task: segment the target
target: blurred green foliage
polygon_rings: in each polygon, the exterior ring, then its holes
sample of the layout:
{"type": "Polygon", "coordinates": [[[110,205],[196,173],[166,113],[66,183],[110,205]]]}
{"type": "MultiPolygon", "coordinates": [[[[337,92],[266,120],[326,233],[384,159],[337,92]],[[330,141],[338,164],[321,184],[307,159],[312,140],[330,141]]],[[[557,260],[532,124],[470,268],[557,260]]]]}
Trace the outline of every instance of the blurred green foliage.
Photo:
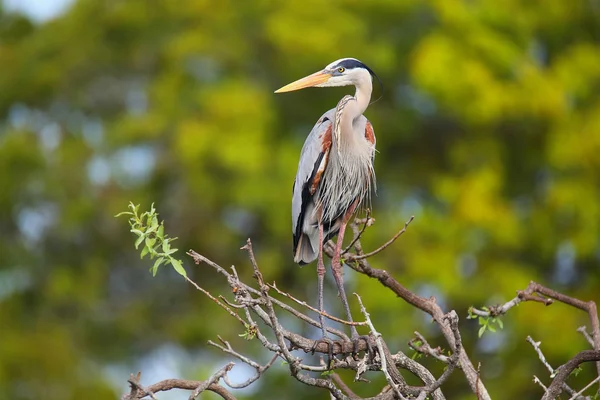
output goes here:
{"type": "MultiPolygon", "coordinates": [[[[417,217],[404,237],[371,262],[392,272],[404,285],[423,295],[432,296],[461,315],[465,344],[494,398],[539,398],[541,392],[530,379],[547,375],[524,337],[539,339],[550,363],[558,366],[587,345],[575,329],[588,322],[584,314],[560,305],[523,304],[503,317],[504,329],[478,338],[478,322],[466,320],[468,307],[502,302],[534,280],[583,299],[600,301],[600,3],[596,0],[497,1],[421,0],[334,1],[79,0],[62,16],[42,24],[0,11],[0,399],[112,399],[125,391],[128,374],[142,369],[143,384],[174,376],[201,380],[224,363],[225,357],[204,345],[218,333],[261,361],[261,346],[238,336],[243,331],[169,267],[152,279],[147,260],[140,260],[123,220],[112,218],[131,201],[145,209],[154,201],[173,236],[180,237],[180,249],[192,248],[225,266],[233,264],[248,279],[252,271],[240,246],[251,236],[264,276],[300,298],[315,299],[316,275],[313,265],[300,269],[292,262],[290,208],[291,188],[302,143],[315,121],[351,89],[311,89],[287,95],[273,95],[273,90],[342,57],[357,57],[378,73],[386,87],[383,98],[366,110],[378,137],[378,195],[372,204],[377,224],[365,232],[364,247],[371,250],[392,235],[413,214],[417,217]]],[[[434,324],[373,282],[348,271],[348,290],[361,293],[379,331],[395,346],[406,351],[414,329],[423,332],[431,344],[442,344],[434,324]]],[[[248,398],[302,398],[327,395],[290,380],[285,366],[278,366],[240,396],[248,398]]],[[[215,293],[226,293],[227,285],[208,269],[184,259],[190,277],[215,293]]],[[[447,384],[448,399],[473,399],[458,371],[447,384]]],[[[328,282],[327,309],[340,312],[332,282],[328,282]]],[[[585,382],[594,371],[588,365],[574,380],[585,382]]],[[[363,395],[377,390],[364,384],[355,387],[363,395]]],[[[444,367],[424,360],[436,372],[444,367]]]]}

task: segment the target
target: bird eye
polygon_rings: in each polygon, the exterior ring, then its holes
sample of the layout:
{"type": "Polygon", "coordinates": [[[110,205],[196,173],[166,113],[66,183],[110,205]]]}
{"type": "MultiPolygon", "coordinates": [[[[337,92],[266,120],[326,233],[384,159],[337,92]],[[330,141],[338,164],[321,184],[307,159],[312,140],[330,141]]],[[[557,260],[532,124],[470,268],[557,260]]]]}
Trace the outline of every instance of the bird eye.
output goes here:
{"type": "Polygon", "coordinates": [[[345,69],[344,67],[340,67],[336,70],[340,73],[342,73],[346,70],[345,69]]]}

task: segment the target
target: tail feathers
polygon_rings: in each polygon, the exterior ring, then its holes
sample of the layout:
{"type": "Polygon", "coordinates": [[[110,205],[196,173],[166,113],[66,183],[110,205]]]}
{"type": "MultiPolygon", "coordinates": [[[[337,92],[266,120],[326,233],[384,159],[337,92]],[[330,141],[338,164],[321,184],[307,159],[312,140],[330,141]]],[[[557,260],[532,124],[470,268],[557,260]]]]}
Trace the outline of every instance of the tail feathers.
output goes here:
{"type": "MultiPolygon", "coordinates": [[[[294,262],[295,262],[301,265],[309,264],[317,259],[320,246],[319,239],[319,231],[317,227],[308,225],[310,226],[309,232],[305,231],[301,233],[294,255],[294,262]]],[[[337,218],[332,224],[328,226],[324,233],[324,242],[326,242],[337,234],[339,230],[341,222],[341,218],[337,218]]]]}
{"type": "Polygon", "coordinates": [[[294,262],[303,265],[313,262],[317,258],[317,254],[319,246],[318,239],[318,230],[315,238],[311,237],[304,233],[302,233],[295,251],[294,258],[294,262]]]}

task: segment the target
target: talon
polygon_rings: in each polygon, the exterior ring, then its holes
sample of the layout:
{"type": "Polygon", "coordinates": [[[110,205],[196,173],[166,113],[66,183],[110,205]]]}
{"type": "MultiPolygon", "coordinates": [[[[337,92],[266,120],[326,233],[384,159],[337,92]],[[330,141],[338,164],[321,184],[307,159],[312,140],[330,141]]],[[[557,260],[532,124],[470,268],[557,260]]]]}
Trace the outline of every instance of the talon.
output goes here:
{"type": "Polygon", "coordinates": [[[360,340],[364,340],[365,343],[367,348],[366,350],[369,358],[369,361],[373,361],[375,356],[375,352],[371,344],[369,335],[360,335],[362,336],[357,336],[352,338],[353,346],[352,357],[356,356],[358,353],[358,349],[360,344],[360,340]]]}
{"type": "Polygon", "coordinates": [[[321,343],[326,343],[328,346],[328,367],[331,363],[331,361],[333,357],[333,348],[334,342],[330,339],[326,337],[321,338],[317,340],[316,339],[311,349],[311,354],[315,355],[314,354],[318,345],[321,343]]]}
{"type": "Polygon", "coordinates": [[[327,366],[328,364],[328,369],[331,368],[332,361],[334,358],[333,352],[334,346],[337,343],[342,349],[343,347],[340,341],[334,341],[330,339],[327,337],[323,337],[323,338],[316,340],[315,341],[311,349],[311,354],[315,355],[314,354],[318,345],[321,343],[326,343],[328,346],[328,359],[327,366]]]}

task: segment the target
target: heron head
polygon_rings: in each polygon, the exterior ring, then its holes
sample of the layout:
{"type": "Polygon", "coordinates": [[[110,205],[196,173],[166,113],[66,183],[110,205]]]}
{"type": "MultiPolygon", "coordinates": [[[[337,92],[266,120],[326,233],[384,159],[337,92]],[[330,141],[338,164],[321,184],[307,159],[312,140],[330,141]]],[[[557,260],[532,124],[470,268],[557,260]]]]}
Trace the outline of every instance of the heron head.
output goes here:
{"type": "Polygon", "coordinates": [[[364,64],[358,60],[353,58],[344,58],[335,61],[326,66],[323,70],[317,72],[293,82],[275,91],[275,93],[279,93],[292,91],[310,87],[328,87],[354,85],[359,84],[362,80],[367,79],[372,80],[371,76],[374,74],[372,70],[364,64]]]}

